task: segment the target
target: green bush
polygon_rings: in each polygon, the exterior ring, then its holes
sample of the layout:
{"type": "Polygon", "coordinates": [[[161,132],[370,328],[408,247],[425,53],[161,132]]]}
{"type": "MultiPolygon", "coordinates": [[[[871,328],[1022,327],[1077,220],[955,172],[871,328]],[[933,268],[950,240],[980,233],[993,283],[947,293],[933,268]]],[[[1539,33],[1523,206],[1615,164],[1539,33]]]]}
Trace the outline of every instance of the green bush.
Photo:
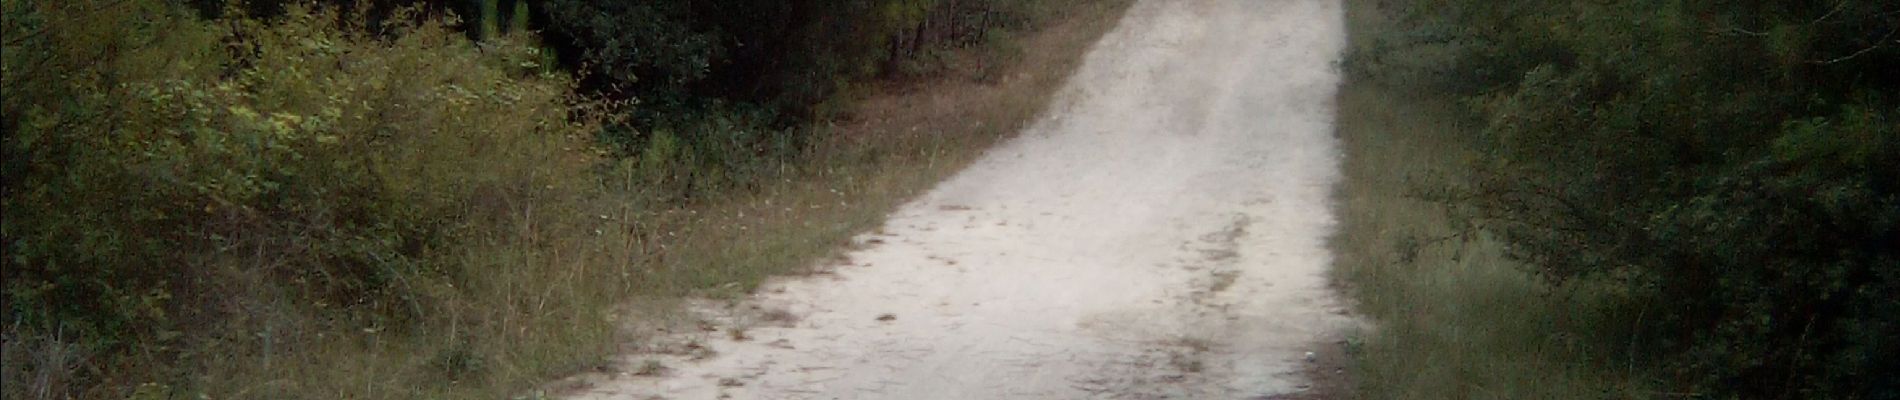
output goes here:
{"type": "MultiPolygon", "coordinates": [[[[436,255],[443,249],[509,232],[521,207],[587,196],[594,186],[586,167],[596,162],[588,140],[595,125],[570,120],[572,82],[532,65],[538,51],[515,38],[498,39],[479,52],[459,34],[437,23],[383,27],[389,34],[373,36],[332,13],[293,6],[271,23],[237,17],[207,22],[159,0],[45,2],[6,0],[4,12],[4,178],[5,310],[12,335],[61,335],[105,355],[179,351],[225,320],[255,318],[249,304],[286,294],[294,311],[345,326],[402,327],[434,308],[439,286],[461,276],[486,273],[436,255]]],[[[91,373],[109,373],[110,357],[95,360],[91,373]]]]}
{"type": "MultiPolygon", "coordinates": [[[[842,100],[839,90],[870,74],[878,57],[833,58],[839,54],[885,54],[878,37],[916,30],[858,24],[876,15],[799,6],[816,18],[787,28],[781,3],[677,2],[680,27],[582,7],[583,29],[603,29],[597,41],[551,41],[539,48],[529,33],[564,39],[550,3],[431,1],[401,9],[401,0],[375,0],[319,9],[288,1],[248,1],[219,8],[217,0],[0,0],[0,89],[4,207],[4,348],[0,348],[0,395],[11,398],[465,398],[514,392],[590,367],[616,342],[614,311],[632,296],[667,296],[750,281],[815,256],[879,213],[873,208],[804,207],[743,225],[705,216],[722,209],[754,210],[744,201],[762,191],[797,204],[828,204],[852,185],[865,185],[868,198],[893,201],[907,191],[876,189],[919,182],[937,172],[862,173],[887,166],[873,153],[913,153],[913,138],[832,138],[817,146],[789,103],[842,100]],[[611,100],[577,96],[599,94],[602,82],[629,87],[611,100]],[[740,68],[741,59],[775,65],[767,75],[740,68]],[[824,191],[796,187],[803,181],[841,182],[824,191]],[[449,9],[478,19],[466,24],[435,13],[449,9]],[[587,51],[607,46],[633,55],[609,57],[587,51]],[[593,58],[629,64],[578,67],[593,58]],[[790,163],[814,153],[813,170],[790,163]],[[818,220],[850,219],[812,232],[818,220]],[[851,153],[847,166],[825,152],[851,153]]],[[[1042,86],[1020,86],[997,96],[1034,103],[1042,86]]],[[[911,6],[992,4],[1003,14],[1006,2],[905,2],[911,6]]],[[[1020,109],[979,106],[1012,121],[1020,109]]]]}
{"type": "Polygon", "coordinates": [[[587,89],[642,104],[635,113],[635,128],[610,132],[632,149],[638,148],[639,133],[664,128],[667,123],[695,117],[720,118],[735,110],[749,119],[754,111],[763,111],[763,129],[780,129],[821,119],[826,104],[868,78],[919,68],[917,62],[929,62],[935,50],[985,45],[994,31],[1026,29],[1050,13],[1051,1],[941,0],[889,0],[867,1],[815,0],[783,1],[600,1],[556,0],[543,6],[547,24],[542,28],[550,43],[570,51],[569,65],[587,76],[587,89]]]}
{"type": "Polygon", "coordinates": [[[1900,354],[1900,305],[1892,296],[1900,281],[1900,159],[1900,74],[1900,47],[1890,43],[1900,26],[1900,4],[1874,1],[1832,1],[1688,3],[1535,1],[1510,3],[1428,0],[1398,3],[1412,11],[1412,27],[1352,56],[1350,67],[1363,78],[1448,90],[1465,95],[1472,111],[1487,122],[1481,137],[1489,152],[1478,179],[1454,195],[1476,206],[1479,221],[1508,240],[1512,254],[1555,283],[1584,278],[1617,280],[1655,300],[1664,314],[1646,322],[1646,338],[1673,368],[1666,374],[1708,398],[1900,398],[1894,354],[1900,354]]]}

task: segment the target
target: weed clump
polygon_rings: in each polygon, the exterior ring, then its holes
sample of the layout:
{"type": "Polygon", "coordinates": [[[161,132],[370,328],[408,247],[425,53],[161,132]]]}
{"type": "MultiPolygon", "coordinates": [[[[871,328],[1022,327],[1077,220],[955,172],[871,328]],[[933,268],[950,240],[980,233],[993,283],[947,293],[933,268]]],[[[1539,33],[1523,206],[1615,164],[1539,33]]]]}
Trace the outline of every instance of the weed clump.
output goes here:
{"type": "MultiPolygon", "coordinates": [[[[578,211],[591,202],[595,186],[587,168],[597,162],[587,139],[596,124],[572,118],[571,80],[511,61],[535,50],[519,41],[493,40],[484,52],[442,23],[384,24],[381,36],[330,11],[293,7],[273,21],[239,18],[207,22],[160,1],[10,2],[5,2],[4,151],[5,310],[8,316],[8,399],[29,389],[12,384],[14,372],[69,376],[62,380],[101,379],[167,381],[131,368],[107,367],[181,359],[233,365],[225,359],[255,356],[258,366],[273,369],[298,362],[268,357],[280,350],[375,336],[396,336],[452,320],[461,327],[501,322],[460,314],[461,295],[514,262],[473,262],[457,249],[528,247],[538,232],[564,224],[538,215],[549,210],[578,211]],[[64,361],[73,346],[92,357],[84,363],[64,361]],[[15,347],[15,338],[47,346],[15,347]]],[[[434,364],[452,378],[482,372],[484,361],[459,342],[434,364]]],[[[36,389],[60,398],[60,381],[36,389]]],[[[205,379],[220,379],[225,371],[204,371],[205,379]]]]}

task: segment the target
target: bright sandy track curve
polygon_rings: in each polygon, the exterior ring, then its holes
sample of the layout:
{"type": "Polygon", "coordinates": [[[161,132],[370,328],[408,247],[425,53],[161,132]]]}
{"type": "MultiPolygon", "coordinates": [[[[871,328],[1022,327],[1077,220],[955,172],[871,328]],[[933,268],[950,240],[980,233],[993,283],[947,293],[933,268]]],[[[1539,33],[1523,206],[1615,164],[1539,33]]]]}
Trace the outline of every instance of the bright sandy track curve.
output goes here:
{"type": "Polygon", "coordinates": [[[1340,158],[1332,127],[1337,59],[1345,41],[1339,0],[1140,0],[1094,48],[1044,116],[1015,139],[987,152],[978,162],[892,214],[880,232],[861,235],[846,261],[816,274],[773,281],[736,307],[704,307],[709,319],[749,327],[741,341],[719,328],[684,335],[712,352],[625,355],[626,371],[656,359],[670,369],[654,377],[623,373],[595,381],[575,399],[1260,399],[1301,391],[1304,352],[1350,321],[1341,315],[1324,276],[1331,259],[1325,243],[1334,223],[1329,201],[1340,158]]]}

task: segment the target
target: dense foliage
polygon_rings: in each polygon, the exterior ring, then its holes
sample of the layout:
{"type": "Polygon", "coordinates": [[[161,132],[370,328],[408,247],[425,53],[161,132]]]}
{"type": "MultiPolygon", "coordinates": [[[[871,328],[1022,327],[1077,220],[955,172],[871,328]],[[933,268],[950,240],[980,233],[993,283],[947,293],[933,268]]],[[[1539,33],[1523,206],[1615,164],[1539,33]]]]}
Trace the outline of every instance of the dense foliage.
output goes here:
{"type": "Polygon", "coordinates": [[[680,180],[680,197],[742,185],[778,160],[788,157],[811,136],[799,127],[829,116],[850,100],[852,87],[872,77],[899,77],[929,73],[943,66],[943,51],[977,45],[1008,46],[1008,30],[1024,28],[1048,12],[1041,9],[1044,1],[988,0],[741,0],[735,1],[551,0],[531,7],[540,33],[570,69],[581,76],[584,91],[634,103],[629,123],[604,130],[602,140],[623,156],[670,154],[695,175],[680,180]]]}
{"type": "Polygon", "coordinates": [[[1481,178],[1449,194],[1474,206],[1482,226],[1507,238],[1513,253],[1558,285],[1577,279],[1612,279],[1653,301],[1636,340],[1657,350],[1667,378],[1706,398],[1900,398],[1900,297],[1900,163],[1900,3],[1884,1],[1732,1],[1710,2],[1421,0],[1384,2],[1388,7],[1409,7],[1411,27],[1351,56],[1349,67],[1365,77],[1462,95],[1485,127],[1479,140],[1488,152],[1481,178]]]}
{"type": "Polygon", "coordinates": [[[939,48],[980,44],[1004,28],[1021,28],[1041,13],[1034,2],[985,0],[900,0],[696,1],[597,1],[555,0],[544,4],[548,42],[571,53],[569,59],[587,64],[597,89],[635,97],[669,111],[692,105],[693,98],[709,98],[732,102],[756,103],[784,113],[792,120],[812,117],[813,107],[826,101],[857,79],[878,73],[902,73],[906,63],[923,61],[939,48]]]}
{"type": "MultiPolygon", "coordinates": [[[[972,47],[1012,48],[1013,34],[1050,15],[1051,1],[991,0],[798,0],[794,1],[496,0],[461,1],[421,0],[411,2],[433,12],[461,15],[472,21],[464,28],[475,38],[508,25],[537,34],[551,58],[576,76],[582,93],[634,106],[622,108],[626,123],[605,127],[598,136],[611,152],[623,158],[667,156],[647,163],[690,172],[663,189],[678,198],[691,198],[748,186],[768,170],[791,157],[814,135],[803,127],[836,115],[865,81],[877,78],[907,78],[933,74],[947,67],[949,51],[972,47]]],[[[401,0],[371,1],[367,18],[381,21],[401,0]]],[[[266,13],[282,1],[260,0],[246,3],[266,13]]],[[[329,0],[342,7],[359,7],[353,0],[329,0]]]]}
{"type": "Polygon", "coordinates": [[[829,116],[872,78],[917,78],[950,64],[946,50],[975,46],[1008,47],[1009,33],[1046,14],[1040,1],[966,0],[659,1],[393,0],[1,0],[0,136],[4,136],[3,190],[4,324],[0,362],[5,398],[346,398],[416,394],[369,387],[339,392],[297,390],[342,365],[399,365],[405,379],[519,386],[600,351],[558,343],[517,352],[523,341],[606,335],[611,328],[599,311],[622,299],[642,276],[625,271],[665,223],[664,208],[703,199],[743,196],[796,170],[818,119],[829,116]],[[560,366],[519,367],[538,358],[560,366]]]}
{"type": "MultiPolygon", "coordinates": [[[[536,48],[494,40],[485,54],[456,32],[438,24],[390,25],[386,36],[370,37],[360,25],[336,24],[337,15],[292,6],[270,23],[239,17],[210,22],[159,1],[5,1],[4,95],[4,253],[8,358],[34,353],[19,340],[35,336],[77,347],[66,351],[96,358],[82,374],[107,374],[114,356],[134,352],[162,360],[210,339],[218,326],[264,326],[258,320],[284,315],[306,315],[322,330],[405,326],[437,306],[432,296],[467,275],[490,273],[439,255],[517,228],[510,216],[524,203],[550,203],[583,197],[593,181],[586,174],[595,157],[587,140],[595,126],[573,119],[572,81],[534,66],[536,48]]],[[[35,371],[13,371],[19,360],[9,359],[8,390],[23,390],[16,375],[66,367],[41,362],[35,371]]]]}

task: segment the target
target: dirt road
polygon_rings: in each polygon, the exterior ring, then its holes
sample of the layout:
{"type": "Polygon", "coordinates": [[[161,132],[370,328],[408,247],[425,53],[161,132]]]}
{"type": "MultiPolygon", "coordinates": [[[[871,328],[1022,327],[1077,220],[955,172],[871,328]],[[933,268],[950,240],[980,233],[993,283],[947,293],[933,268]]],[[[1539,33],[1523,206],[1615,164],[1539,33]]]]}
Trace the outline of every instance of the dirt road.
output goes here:
{"type": "Polygon", "coordinates": [[[574,396],[586,399],[1038,399],[1130,398],[1255,399],[1300,391],[1304,353],[1326,334],[1346,323],[1325,284],[1326,240],[1334,221],[1328,203],[1339,161],[1331,126],[1333,96],[1339,79],[1333,64],[1345,41],[1338,0],[1143,0],[1095,47],[1050,111],[1028,130],[889,217],[883,230],[862,236],[847,260],[818,274],[770,283],[751,299],[731,307],[707,307],[710,326],[677,336],[669,354],[630,354],[624,371],[574,396]]]}

